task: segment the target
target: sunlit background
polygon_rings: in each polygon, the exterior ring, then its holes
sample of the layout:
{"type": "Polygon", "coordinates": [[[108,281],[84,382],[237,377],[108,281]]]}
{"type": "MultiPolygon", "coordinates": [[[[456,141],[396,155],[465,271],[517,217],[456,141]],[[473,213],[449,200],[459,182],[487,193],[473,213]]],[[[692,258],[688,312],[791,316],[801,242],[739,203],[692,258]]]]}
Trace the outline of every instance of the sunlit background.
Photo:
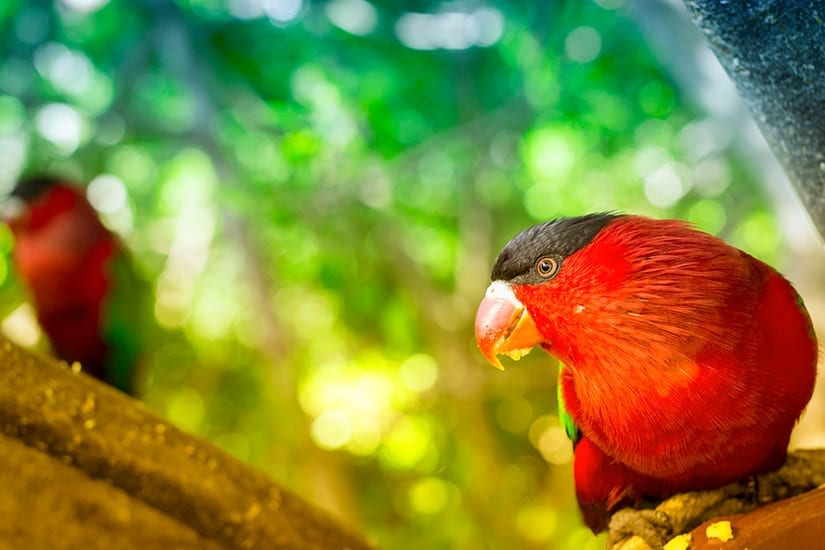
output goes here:
{"type": "MultiPolygon", "coordinates": [[[[497,251],[518,230],[550,217],[610,209],[686,219],[781,268],[796,283],[820,327],[825,318],[822,285],[825,257],[807,218],[720,68],[676,2],[648,0],[590,0],[558,2],[302,0],[6,0],[0,4],[0,196],[9,193],[21,172],[52,172],[86,183],[89,200],[126,244],[147,286],[132,293],[154,311],[146,323],[134,322],[143,339],[144,399],[151,409],[256,466],[386,548],[599,548],[604,544],[583,527],[573,500],[570,448],[555,412],[555,362],[538,352],[500,374],[482,361],[472,339],[472,319],[497,251]]],[[[0,312],[3,332],[25,346],[45,345],[8,258],[13,238],[4,226],[0,231],[0,312]]],[[[815,401],[797,435],[797,444],[825,446],[822,399],[815,401]]]]}

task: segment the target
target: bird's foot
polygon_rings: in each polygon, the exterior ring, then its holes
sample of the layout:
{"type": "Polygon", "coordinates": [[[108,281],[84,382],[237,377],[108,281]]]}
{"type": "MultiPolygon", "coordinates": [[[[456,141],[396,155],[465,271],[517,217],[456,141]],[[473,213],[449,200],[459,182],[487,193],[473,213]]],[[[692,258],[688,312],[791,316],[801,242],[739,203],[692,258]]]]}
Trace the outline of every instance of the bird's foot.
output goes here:
{"type": "Polygon", "coordinates": [[[671,521],[667,514],[656,509],[645,509],[637,510],[629,508],[624,508],[614,513],[609,522],[607,548],[615,550],[646,549],[656,550],[661,548],[674,532],[671,521]]]}
{"type": "Polygon", "coordinates": [[[815,450],[799,450],[790,452],[784,465],[776,471],[756,476],[757,498],[759,505],[763,505],[806,492],[825,484],[825,451],[819,449],[815,450]]]}

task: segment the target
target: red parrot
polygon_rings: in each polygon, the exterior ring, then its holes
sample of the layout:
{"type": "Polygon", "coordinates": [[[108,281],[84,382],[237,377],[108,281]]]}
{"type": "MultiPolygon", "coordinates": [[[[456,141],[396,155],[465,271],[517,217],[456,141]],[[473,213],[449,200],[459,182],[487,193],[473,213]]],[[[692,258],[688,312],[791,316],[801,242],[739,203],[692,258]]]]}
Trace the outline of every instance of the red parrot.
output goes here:
{"type": "Polygon", "coordinates": [[[802,300],[785,277],[763,262],[683,222],[609,213],[558,219],[529,228],[512,239],[498,256],[492,270],[492,282],[476,313],[475,334],[480,351],[495,366],[501,369],[498,353],[518,357],[538,345],[561,361],[559,376],[560,419],[574,443],[574,478],[578,502],[586,524],[596,533],[605,530],[610,514],[620,507],[637,505],[642,498],[663,499],[677,492],[716,488],[783,465],[792,428],[811,397],[816,374],[818,346],[811,322],[802,300]]]}
{"type": "Polygon", "coordinates": [[[19,183],[4,207],[4,217],[14,236],[13,262],[21,278],[29,288],[38,320],[58,357],[70,363],[76,361],[81,364],[84,371],[128,393],[134,393],[133,378],[138,346],[135,334],[130,325],[136,321],[132,306],[135,297],[127,297],[134,274],[115,235],[102,224],[96,212],[86,199],[82,190],[66,181],[52,177],[35,177],[19,183]]]}

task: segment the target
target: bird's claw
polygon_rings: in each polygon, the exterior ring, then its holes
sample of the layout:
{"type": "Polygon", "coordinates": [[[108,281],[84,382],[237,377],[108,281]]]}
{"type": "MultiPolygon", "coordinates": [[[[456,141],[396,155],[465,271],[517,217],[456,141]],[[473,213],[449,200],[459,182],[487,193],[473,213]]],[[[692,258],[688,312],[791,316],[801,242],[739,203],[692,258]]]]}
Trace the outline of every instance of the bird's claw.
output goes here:
{"type": "Polygon", "coordinates": [[[647,509],[637,510],[629,508],[624,508],[614,513],[609,521],[607,549],[622,549],[624,541],[631,538],[635,535],[644,540],[651,549],[660,549],[674,532],[669,516],[664,512],[654,509],[647,509]]]}

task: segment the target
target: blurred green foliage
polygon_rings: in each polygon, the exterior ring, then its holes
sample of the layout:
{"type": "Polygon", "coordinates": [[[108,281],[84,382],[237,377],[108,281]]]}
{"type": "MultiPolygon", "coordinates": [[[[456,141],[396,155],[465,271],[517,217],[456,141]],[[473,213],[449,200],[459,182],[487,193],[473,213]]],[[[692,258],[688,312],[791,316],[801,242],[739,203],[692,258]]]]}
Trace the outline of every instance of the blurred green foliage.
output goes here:
{"type": "MultiPolygon", "coordinates": [[[[474,346],[471,323],[497,250],[519,229],[550,217],[608,210],[681,217],[772,262],[779,244],[774,221],[747,165],[732,152],[730,138],[679,94],[619,0],[571,2],[434,2],[258,0],[9,0],[0,6],[0,192],[8,192],[21,172],[58,172],[98,187],[97,208],[126,242],[142,275],[151,283],[155,320],[164,330],[138,326],[151,343],[144,351],[146,403],[174,422],[219,444],[373,537],[383,548],[595,548],[603,544],[584,529],[573,503],[570,446],[555,414],[554,362],[538,351],[502,375],[484,364],[474,346]]],[[[5,229],[0,232],[3,327],[14,332],[26,296],[8,267],[11,238],[5,229]]]]}

